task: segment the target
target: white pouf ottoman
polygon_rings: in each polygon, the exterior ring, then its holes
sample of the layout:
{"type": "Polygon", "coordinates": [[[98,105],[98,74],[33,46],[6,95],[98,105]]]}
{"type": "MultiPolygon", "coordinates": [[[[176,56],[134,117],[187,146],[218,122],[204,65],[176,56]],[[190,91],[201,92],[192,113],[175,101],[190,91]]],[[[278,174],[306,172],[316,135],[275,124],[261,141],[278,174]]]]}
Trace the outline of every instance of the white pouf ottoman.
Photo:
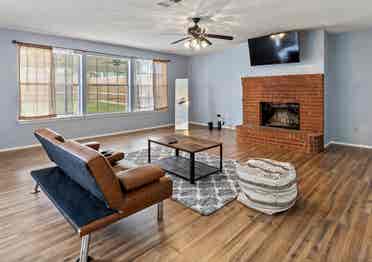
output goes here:
{"type": "Polygon", "coordinates": [[[260,158],[248,160],[244,165],[240,165],[237,169],[238,181],[241,191],[238,196],[238,201],[249,207],[270,215],[287,210],[294,205],[297,199],[298,192],[296,171],[293,165],[289,163],[276,161],[268,159],[260,159],[260,158]]]}

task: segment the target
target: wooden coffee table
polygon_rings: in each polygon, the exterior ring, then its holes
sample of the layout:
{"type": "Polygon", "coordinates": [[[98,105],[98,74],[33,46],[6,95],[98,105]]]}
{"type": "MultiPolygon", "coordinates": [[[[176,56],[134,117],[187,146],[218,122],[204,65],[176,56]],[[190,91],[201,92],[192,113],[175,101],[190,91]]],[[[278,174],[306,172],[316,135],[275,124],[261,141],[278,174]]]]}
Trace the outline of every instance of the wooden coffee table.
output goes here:
{"type": "Polygon", "coordinates": [[[189,136],[177,134],[172,135],[155,137],[148,138],[148,162],[157,164],[164,170],[187,180],[192,184],[195,184],[195,181],[201,178],[215,173],[222,172],[223,166],[223,143],[189,136]],[[220,158],[219,167],[214,167],[198,161],[195,161],[195,154],[199,152],[211,149],[216,147],[219,147],[220,158]],[[175,149],[175,155],[151,162],[151,143],[153,143],[175,149]],[[186,158],[179,155],[180,150],[181,151],[189,153],[190,157],[186,158]]]}

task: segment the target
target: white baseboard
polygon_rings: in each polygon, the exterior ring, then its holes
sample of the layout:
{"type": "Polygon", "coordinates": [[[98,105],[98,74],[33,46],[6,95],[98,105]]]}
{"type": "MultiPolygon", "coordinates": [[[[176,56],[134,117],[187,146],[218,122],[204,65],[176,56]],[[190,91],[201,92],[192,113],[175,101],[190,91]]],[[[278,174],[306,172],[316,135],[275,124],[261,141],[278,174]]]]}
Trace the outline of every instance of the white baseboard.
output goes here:
{"type": "MultiPolygon", "coordinates": [[[[138,132],[156,129],[170,127],[174,126],[174,124],[167,124],[163,125],[160,125],[156,126],[137,129],[128,130],[116,132],[102,134],[89,136],[72,138],[74,140],[78,140],[76,141],[83,140],[92,139],[106,137],[111,136],[128,134],[138,132]]],[[[348,143],[336,141],[329,141],[325,146],[325,148],[333,144],[346,146],[357,147],[361,148],[372,149],[372,146],[359,144],[348,143]]],[[[27,149],[39,147],[41,146],[38,142],[37,144],[33,144],[24,146],[15,147],[0,149],[0,153],[14,151],[22,150],[27,149]]],[[[194,121],[189,121],[189,124],[192,124],[202,126],[209,126],[207,125],[209,124],[200,122],[194,121]]],[[[226,129],[235,130],[235,126],[225,126],[222,128],[226,129]]]]}
{"type": "Polygon", "coordinates": [[[360,144],[347,143],[343,142],[335,141],[331,141],[325,145],[325,148],[333,144],[346,146],[362,148],[368,149],[372,149],[372,146],[360,144]]]}
{"type": "MultiPolygon", "coordinates": [[[[142,128],[138,129],[134,129],[116,132],[102,134],[89,136],[72,138],[71,139],[79,141],[80,140],[94,139],[99,138],[111,136],[127,134],[133,133],[150,130],[162,128],[171,127],[175,125],[173,124],[164,124],[166,125],[161,125],[150,127],[142,128]]],[[[40,143],[35,143],[37,144],[33,144],[24,146],[15,147],[0,149],[0,153],[28,149],[32,148],[41,147],[40,143]]]]}
{"type": "Polygon", "coordinates": [[[27,149],[36,148],[41,146],[41,145],[37,143],[38,144],[33,144],[29,145],[16,147],[6,148],[0,149],[0,153],[6,152],[17,151],[27,149]]]}
{"type": "MultiPolygon", "coordinates": [[[[189,124],[197,125],[202,126],[209,126],[207,125],[209,124],[200,122],[194,121],[189,121],[189,124]]],[[[234,130],[236,129],[235,126],[224,126],[221,128],[226,129],[234,130]]]]}
{"type": "Polygon", "coordinates": [[[84,140],[98,138],[106,137],[111,136],[127,134],[133,133],[150,130],[162,128],[171,127],[175,125],[173,124],[164,124],[166,125],[161,125],[149,127],[144,128],[127,130],[123,131],[109,133],[97,135],[83,137],[73,138],[73,139],[78,141],[80,140],[84,140]]]}
{"type": "Polygon", "coordinates": [[[202,126],[209,126],[207,125],[209,124],[200,122],[194,121],[189,121],[189,124],[197,125],[202,126]]]}

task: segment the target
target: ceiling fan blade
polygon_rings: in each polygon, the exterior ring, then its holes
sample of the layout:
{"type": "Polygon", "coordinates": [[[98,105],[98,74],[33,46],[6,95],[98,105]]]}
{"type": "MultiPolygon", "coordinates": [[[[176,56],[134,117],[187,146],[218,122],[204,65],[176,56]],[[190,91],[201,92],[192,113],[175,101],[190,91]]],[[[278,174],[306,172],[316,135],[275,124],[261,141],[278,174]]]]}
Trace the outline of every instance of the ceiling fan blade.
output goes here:
{"type": "Polygon", "coordinates": [[[190,39],[190,37],[187,37],[180,39],[171,43],[171,45],[179,43],[186,40],[190,39]]]}
{"type": "Polygon", "coordinates": [[[235,37],[223,35],[209,34],[205,34],[206,37],[219,39],[226,40],[233,40],[234,38],[235,37]]]}

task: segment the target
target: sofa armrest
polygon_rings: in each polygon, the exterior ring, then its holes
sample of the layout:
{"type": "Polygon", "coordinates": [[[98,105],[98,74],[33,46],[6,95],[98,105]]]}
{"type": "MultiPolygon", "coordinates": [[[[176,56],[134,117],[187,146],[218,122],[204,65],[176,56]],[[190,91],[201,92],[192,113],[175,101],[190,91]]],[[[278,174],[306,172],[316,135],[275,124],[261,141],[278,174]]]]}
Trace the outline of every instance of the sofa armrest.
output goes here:
{"type": "Polygon", "coordinates": [[[119,161],[123,159],[124,159],[125,156],[123,152],[115,152],[111,155],[106,157],[106,158],[110,163],[110,164],[114,166],[119,161]]]}
{"type": "Polygon", "coordinates": [[[125,191],[130,191],[141,187],[159,180],[165,174],[163,170],[157,165],[148,164],[143,166],[123,171],[116,174],[121,184],[125,191]]]}
{"type": "Polygon", "coordinates": [[[82,143],[82,145],[89,147],[97,151],[98,151],[100,147],[100,143],[99,142],[91,141],[93,142],[82,143]]]}

